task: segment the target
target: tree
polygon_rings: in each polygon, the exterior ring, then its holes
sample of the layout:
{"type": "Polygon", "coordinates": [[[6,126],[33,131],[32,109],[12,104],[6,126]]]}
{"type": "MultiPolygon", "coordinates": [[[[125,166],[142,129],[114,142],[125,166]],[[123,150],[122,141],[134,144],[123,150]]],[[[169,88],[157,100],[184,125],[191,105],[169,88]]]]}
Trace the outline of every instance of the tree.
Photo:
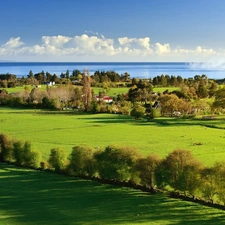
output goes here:
{"type": "Polygon", "coordinates": [[[217,196],[220,202],[224,204],[225,206],[225,166],[224,161],[223,161],[219,163],[217,162],[215,163],[213,167],[213,171],[215,175],[216,181],[215,179],[216,184],[216,188],[217,196]]]}
{"type": "Polygon", "coordinates": [[[182,113],[184,115],[186,115],[192,111],[192,106],[191,102],[184,99],[179,99],[178,107],[178,111],[182,113]]]}
{"type": "Polygon", "coordinates": [[[56,172],[60,172],[64,170],[65,166],[65,162],[66,158],[65,154],[63,150],[59,148],[54,148],[52,149],[51,150],[50,155],[48,161],[50,168],[54,169],[56,172]]]}
{"type": "Polygon", "coordinates": [[[83,176],[89,176],[93,175],[94,170],[93,167],[93,150],[90,148],[86,146],[74,146],[72,151],[68,158],[69,160],[68,169],[70,174],[74,175],[83,176]]]}
{"type": "Polygon", "coordinates": [[[144,158],[140,158],[137,160],[137,164],[136,166],[139,176],[141,180],[141,184],[148,186],[152,188],[156,187],[155,186],[155,171],[160,162],[158,156],[152,154],[144,158]]]}
{"type": "Polygon", "coordinates": [[[174,150],[173,152],[168,155],[164,161],[163,165],[164,167],[164,181],[176,190],[183,191],[186,195],[186,191],[194,195],[199,187],[201,182],[200,177],[200,170],[202,166],[201,165],[192,155],[190,151],[182,150],[174,150]]]}
{"type": "Polygon", "coordinates": [[[41,153],[39,151],[31,150],[33,151],[29,151],[26,156],[26,160],[24,164],[26,166],[32,168],[36,168],[34,169],[40,168],[41,157],[41,153]]]}
{"type": "Polygon", "coordinates": [[[216,92],[218,88],[218,84],[215,82],[213,80],[209,87],[209,96],[210,98],[214,96],[215,96],[216,92]]]}
{"type": "Polygon", "coordinates": [[[208,92],[205,82],[202,80],[201,80],[198,86],[197,93],[198,97],[200,98],[204,98],[208,97],[208,92]]]}
{"type": "Polygon", "coordinates": [[[170,94],[164,94],[166,95],[161,95],[159,98],[160,105],[161,107],[161,112],[163,116],[166,112],[167,113],[171,116],[173,115],[173,112],[178,110],[179,103],[179,99],[176,95],[172,94],[168,95],[170,94]]]}
{"type": "Polygon", "coordinates": [[[217,174],[215,170],[215,167],[210,167],[212,168],[206,168],[202,170],[201,175],[201,189],[203,197],[207,200],[209,200],[213,203],[214,203],[215,197],[218,191],[217,179],[219,179],[219,177],[217,177],[217,174]]]}
{"type": "Polygon", "coordinates": [[[28,77],[27,80],[28,84],[34,85],[38,84],[38,82],[35,78],[33,73],[32,70],[30,70],[28,75],[26,76],[28,77]]]}
{"type": "Polygon", "coordinates": [[[84,108],[85,111],[87,112],[91,101],[92,99],[91,81],[91,78],[89,72],[90,71],[86,71],[85,69],[84,74],[82,81],[83,86],[82,91],[83,97],[82,97],[84,108]]]}
{"type": "Polygon", "coordinates": [[[30,94],[29,98],[31,102],[36,103],[42,103],[42,99],[47,96],[47,93],[46,92],[41,90],[37,88],[33,88],[30,93],[30,94]]]}
{"type": "Polygon", "coordinates": [[[145,115],[145,111],[146,111],[145,107],[142,106],[138,104],[135,104],[135,105],[131,111],[131,116],[135,117],[136,120],[137,118],[137,120],[145,115]]]}
{"type": "Polygon", "coordinates": [[[28,76],[28,78],[34,78],[34,74],[33,74],[32,70],[30,70],[28,76]]]}
{"type": "Polygon", "coordinates": [[[95,152],[94,157],[96,161],[96,167],[100,177],[106,179],[111,179],[119,181],[125,181],[134,180],[136,176],[135,175],[136,172],[135,167],[136,162],[138,158],[138,154],[137,153],[134,149],[130,148],[126,148],[114,146],[107,146],[104,151],[101,151],[95,152]]]}
{"type": "Polygon", "coordinates": [[[80,74],[82,73],[78,70],[76,69],[72,71],[72,75],[70,76],[74,77],[78,77],[79,73],[80,74]]]}
{"type": "Polygon", "coordinates": [[[65,74],[65,78],[68,79],[69,79],[70,75],[69,72],[68,68],[65,74]]]}
{"type": "Polygon", "coordinates": [[[23,165],[25,161],[24,147],[24,143],[21,141],[15,141],[13,144],[13,153],[15,161],[16,164],[19,165],[23,165]]]}
{"type": "Polygon", "coordinates": [[[141,80],[134,80],[133,78],[132,82],[133,86],[129,89],[128,94],[128,96],[131,102],[134,103],[137,101],[145,102],[145,103],[150,100],[151,100],[152,96],[153,87],[152,87],[151,83],[144,81],[140,79],[141,80]]]}
{"type": "Polygon", "coordinates": [[[0,134],[0,161],[9,162],[13,162],[14,158],[13,157],[13,149],[12,142],[9,137],[9,136],[4,134],[0,134]]]}
{"type": "Polygon", "coordinates": [[[215,101],[213,103],[212,107],[215,108],[225,108],[225,87],[222,88],[216,91],[215,96],[215,101]]]}
{"type": "Polygon", "coordinates": [[[41,155],[40,152],[32,150],[32,147],[30,142],[24,141],[26,142],[18,141],[14,141],[13,144],[13,154],[15,162],[18,165],[20,165],[32,168],[39,168],[40,166],[41,155]]]}

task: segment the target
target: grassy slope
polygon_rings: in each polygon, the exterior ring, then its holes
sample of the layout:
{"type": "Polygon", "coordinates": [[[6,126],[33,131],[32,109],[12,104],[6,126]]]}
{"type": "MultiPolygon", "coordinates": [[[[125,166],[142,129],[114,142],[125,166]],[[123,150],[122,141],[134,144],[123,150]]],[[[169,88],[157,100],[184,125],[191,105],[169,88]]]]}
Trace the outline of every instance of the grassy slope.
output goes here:
{"type": "Polygon", "coordinates": [[[0,204],[0,225],[33,225],[46,224],[50,225],[97,224],[147,224],[156,225],[167,224],[180,225],[205,224],[203,225],[214,224],[221,225],[225,223],[225,213],[221,210],[210,208],[184,201],[168,198],[161,194],[151,196],[144,193],[126,188],[120,188],[113,186],[105,185],[90,181],[80,180],[53,174],[37,171],[22,169],[0,163],[0,185],[1,189],[0,204]]]}
{"type": "Polygon", "coordinates": [[[168,119],[159,118],[153,122],[141,121],[137,121],[128,116],[108,114],[82,115],[76,115],[64,112],[58,113],[50,112],[46,112],[38,110],[31,110],[0,108],[0,133],[5,133],[18,139],[31,141],[36,149],[41,151],[46,160],[52,147],[60,147],[64,149],[69,153],[75,145],[85,144],[94,148],[103,148],[111,144],[117,144],[121,146],[131,146],[136,148],[142,153],[146,155],[150,153],[155,153],[162,157],[164,157],[175,149],[182,149],[191,150],[196,157],[207,165],[211,165],[216,161],[220,161],[225,158],[225,148],[224,144],[225,130],[221,129],[204,127],[204,125],[213,125],[221,128],[225,127],[225,122],[223,119],[217,120],[196,120],[168,119]],[[194,145],[199,142],[203,145],[194,145]]]}

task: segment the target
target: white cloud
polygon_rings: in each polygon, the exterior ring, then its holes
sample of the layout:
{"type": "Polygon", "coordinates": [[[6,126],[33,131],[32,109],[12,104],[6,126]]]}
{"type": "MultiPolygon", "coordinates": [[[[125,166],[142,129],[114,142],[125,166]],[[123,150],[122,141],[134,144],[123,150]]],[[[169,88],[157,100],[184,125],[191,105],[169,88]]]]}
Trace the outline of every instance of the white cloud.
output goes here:
{"type": "Polygon", "coordinates": [[[114,54],[114,48],[113,43],[114,45],[114,40],[112,39],[105,39],[104,37],[100,38],[96,36],[89,36],[85,34],[84,34],[80,36],[75,36],[73,39],[74,46],[79,48],[82,52],[86,52],[88,54],[93,53],[97,54],[102,53],[106,53],[104,54],[108,55],[114,54]]]}
{"type": "Polygon", "coordinates": [[[20,37],[15,38],[11,37],[13,38],[10,38],[8,42],[6,42],[3,46],[3,48],[17,48],[23,45],[24,45],[24,43],[20,41],[20,37]]]}
{"type": "Polygon", "coordinates": [[[199,46],[192,48],[177,47],[172,48],[169,43],[162,44],[158,42],[150,46],[150,37],[138,38],[119,37],[116,41],[110,38],[106,38],[101,34],[88,31],[85,33],[92,33],[91,35],[85,34],[79,35],[72,37],[60,35],[56,36],[42,36],[40,42],[30,46],[21,41],[19,37],[13,38],[15,37],[10,38],[6,43],[0,46],[0,59],[19,60],[26,58],[30,61],[41,60],[45,58],[50,60],[63,61],[67,60],[72,61],[76,60],[83,61],[182,61],[203,61],[212,57],[218,56],[219,57],[225,56],[225,50],[221,49],[217,50],[210,48],[199,46]]]}
{"type": "Polygon", "coordinates": [[[140,47],[144,49],[149,50],[150,48],[150,39],[149,37],[141,38],[137,39],[139,38],[135,38],[121,37],[123,38],[118,38],[118,41],[121,46],[123,46],[133,49],[133,48],[135,49],[139,49],[140,47]]]}
{"type": "Polygon", "coordinates": [[[48,46],[52,46],[59,47],[59,48],[63,46],[63,45],[68,42],[73,38],[59,35],[57,36],[43,36],[42,39],[43,43],[48,46]]]}
{"type": "Polygon", "coordinates": [[[157,43],[155,44],[156,48],[156,54],[161,55],[166,54],[170,52],[171,52],[170,45],[168,43],[163,45],[159,43],[157,43]]]}
{"type": "Polygon", "coordinates": [[[215,53],[217,52],[212,49],[208,49],[200,47],[202,46],[197,46],[196,50],[195,48],[195,53],[198,54],[208,55],[212,55],[217,54],[215,53]]]}

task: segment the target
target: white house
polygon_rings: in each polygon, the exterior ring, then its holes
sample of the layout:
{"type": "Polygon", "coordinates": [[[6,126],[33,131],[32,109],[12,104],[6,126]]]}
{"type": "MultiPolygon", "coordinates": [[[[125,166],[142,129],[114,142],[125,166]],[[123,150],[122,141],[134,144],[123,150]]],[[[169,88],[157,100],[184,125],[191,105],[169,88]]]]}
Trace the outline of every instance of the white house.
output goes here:
{"type": "Polygon", "coordinates": [[[99,101],[103,101],[107,103],[111,103],[113,100],[111,97],[107,96],[102,97],[98,96],[96,96],[96,100],[99,101]]]}

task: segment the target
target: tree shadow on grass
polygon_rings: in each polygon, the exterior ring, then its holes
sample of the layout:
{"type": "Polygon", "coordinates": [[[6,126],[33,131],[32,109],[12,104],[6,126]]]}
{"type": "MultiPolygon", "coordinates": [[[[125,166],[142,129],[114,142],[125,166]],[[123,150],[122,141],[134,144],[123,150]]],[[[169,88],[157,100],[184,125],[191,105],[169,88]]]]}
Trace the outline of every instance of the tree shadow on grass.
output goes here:
{"type": "Polygon", "coordinates": [[[129,116],[119,115],[107,115],[106,117],[102,116],[99,116],[95,115],[97,116],[93,117],[87,118],[89,117],[80,118],[78,119],[84,120],[89,122],[87,123],[93,123],[97,124],[96,123],[102,124],[106,123],[104,124],[115,123],[131,123],[131,124],[135,122],[136,122],[133,118],[129,116]]]}
{"type": "Polygon", "coordinates": [[[0,203],[0,224],[14,224],[27,224],[31,225],[46,224],[66,225],[77,224],[152,224],[156,225],[167,224],[179,225],[188,224],[216,224],[221,225],[225,223],[225,211],[210,208],[189,202],[168,198],[161,194],[151,195],[135,190],[102,184],[92,181],[76,179],[60,175],[39,171],[27,170],[4,164],[0,164],[0,188],[1,192],[0,203]]]}

